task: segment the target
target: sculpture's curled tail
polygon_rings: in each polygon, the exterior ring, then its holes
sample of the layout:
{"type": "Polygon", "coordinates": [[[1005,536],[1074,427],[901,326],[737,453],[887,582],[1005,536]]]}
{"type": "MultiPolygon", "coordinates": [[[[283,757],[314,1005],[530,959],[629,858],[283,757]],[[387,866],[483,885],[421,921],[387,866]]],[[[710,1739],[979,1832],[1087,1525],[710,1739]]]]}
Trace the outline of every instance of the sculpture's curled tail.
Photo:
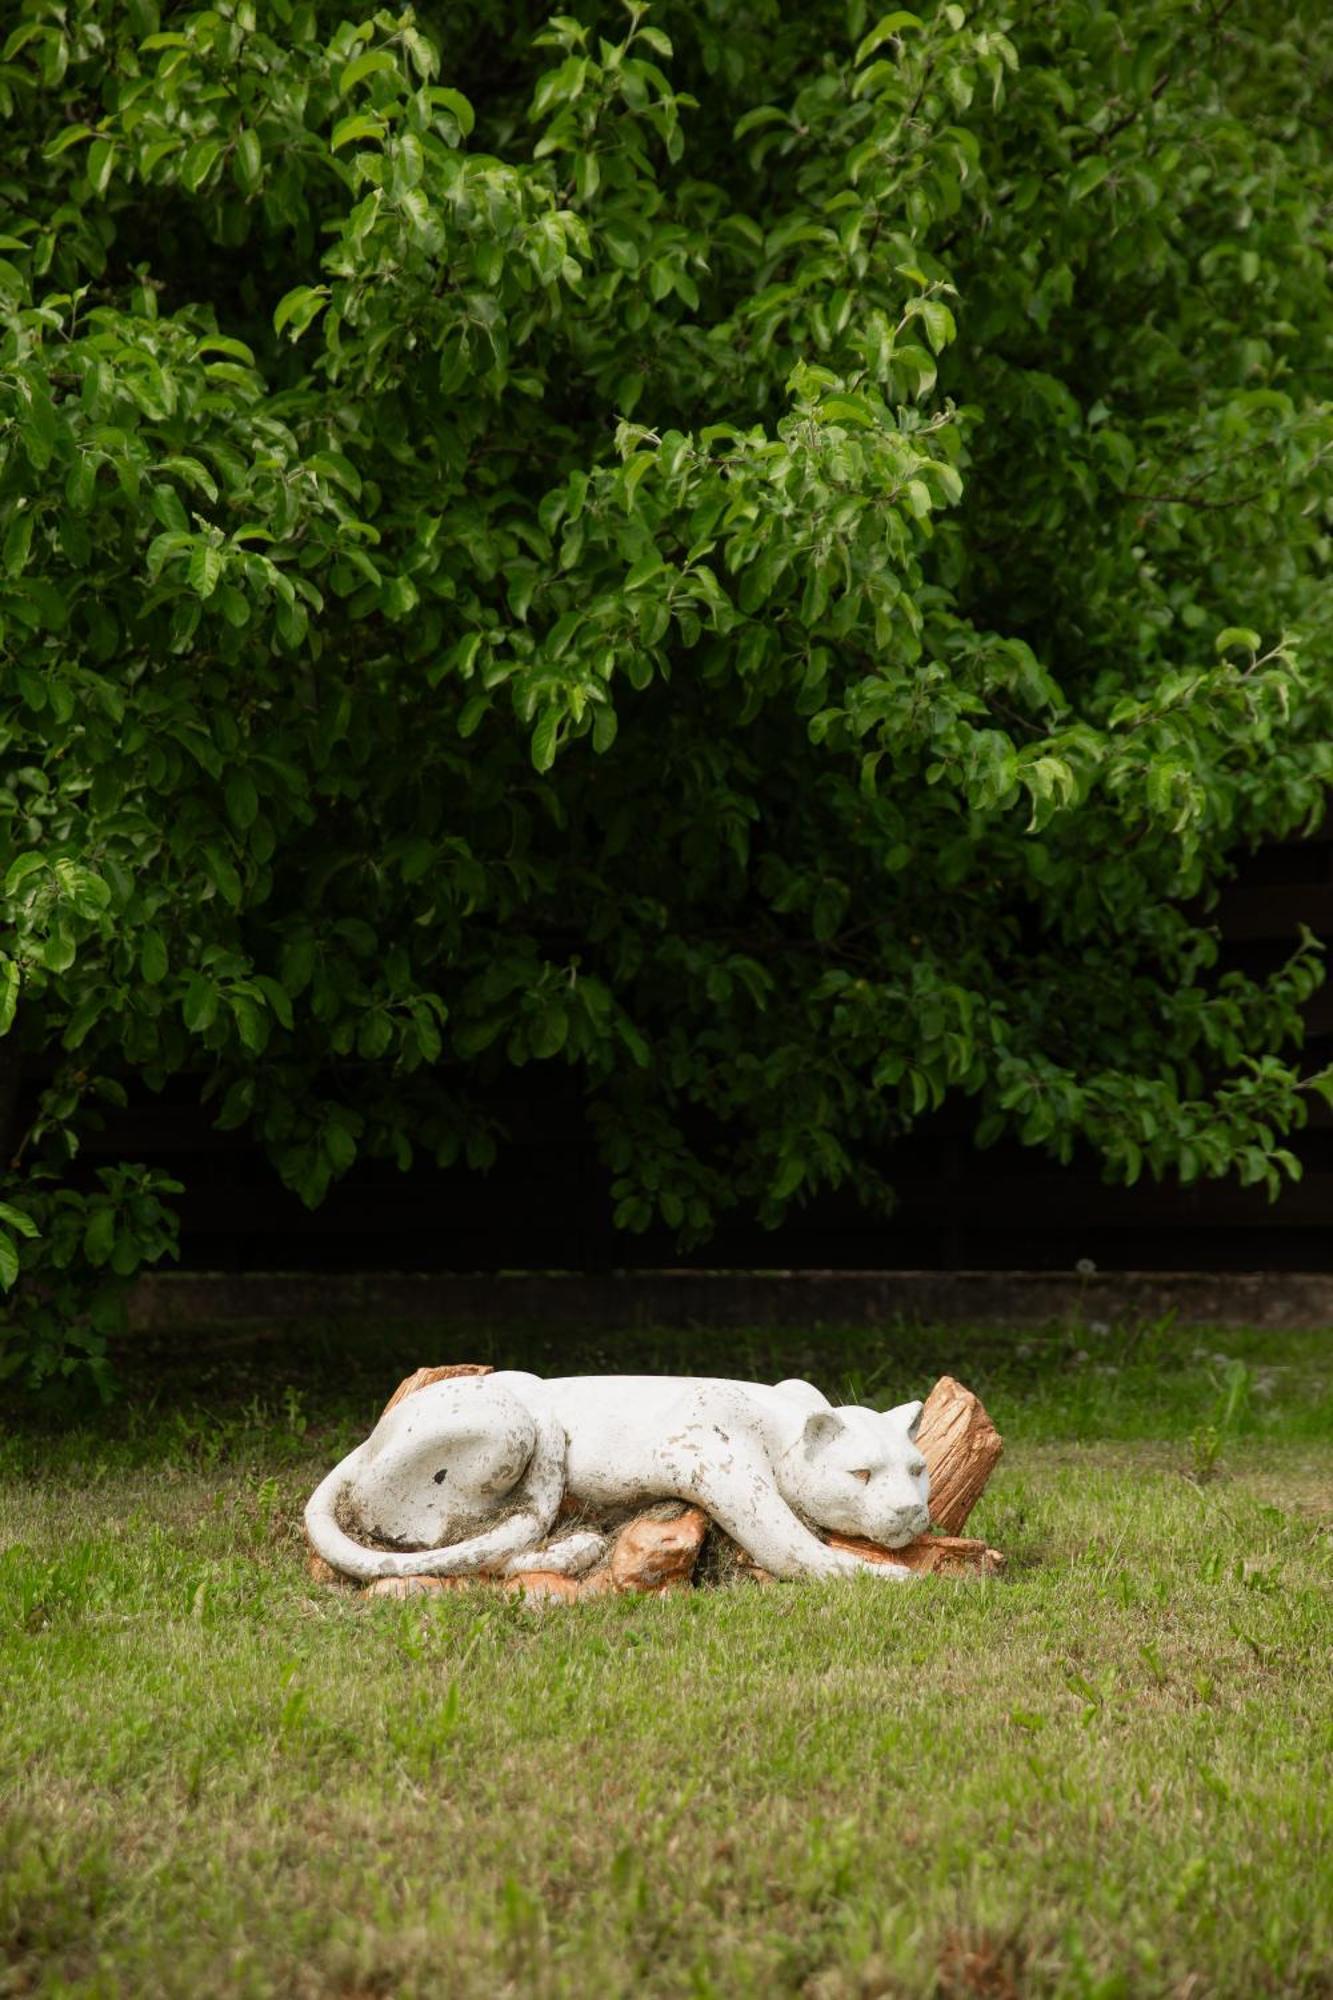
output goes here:
{"type": "Polygon", "coordinates": [[[510,1511],[484,1532],[444,1546],[399,1552],[369,1547],[348,1534],[337,1519],[341,1503],[354,1491],[357,1468],[366,1458],[372,1439],[357,1447],[330,1472],[309,1500],[304,1517],[308,1539],[315,1552],[340,1573],[361,1582],[396,1576],[461,1576],[502,1569],[510,1559],[536,1547],[547,1535],[555,1519],[564,1490],[567,1438],[561,1425],[549,1415],[535,1416],[535,1441],[532,1454],[508,1501],[510,1511]]]}

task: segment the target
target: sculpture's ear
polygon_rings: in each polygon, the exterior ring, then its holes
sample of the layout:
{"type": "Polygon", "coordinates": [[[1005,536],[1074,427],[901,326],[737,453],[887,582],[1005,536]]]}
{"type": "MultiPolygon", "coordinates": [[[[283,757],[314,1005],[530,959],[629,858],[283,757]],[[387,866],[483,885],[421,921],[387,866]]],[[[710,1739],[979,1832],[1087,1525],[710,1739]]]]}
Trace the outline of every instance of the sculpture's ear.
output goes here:
{"type": "Polygon", "coordinates": [[[845,1425],[840,1415],[830,1407],[809,1412],[803,1428],[802,1443],[807,1451],[822,1450],[844,1431],[845,1425]]]}
{"type": "Polygon", "coordinates": [[[919,1428],[924,1404],[918,1399],[896,1407],[886,1413],[886,1418],[903,1430],[910,1441],[915,1442],[919,1428]]]}

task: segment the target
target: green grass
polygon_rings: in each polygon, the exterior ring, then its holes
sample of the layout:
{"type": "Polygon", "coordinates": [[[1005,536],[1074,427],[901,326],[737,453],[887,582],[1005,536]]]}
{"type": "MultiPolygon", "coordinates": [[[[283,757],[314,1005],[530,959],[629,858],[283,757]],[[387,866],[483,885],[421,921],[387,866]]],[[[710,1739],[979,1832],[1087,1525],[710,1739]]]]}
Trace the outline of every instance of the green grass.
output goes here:
{"type": "Polygon", "coordinates": [[[980,1333],[634,1336],[583,1343],[385,1336],[371,1353],[313,1341],[144,1353],[105,1423],[12,1424],[0,1447],[0,1993],[107,1996],[770,1996],[1225,1996],[1333,1994],[1333,1608],[1333,1347],[1325,1336],[1174,1333],[1163,1326],[1134,1333],[1073,1329],[1024,1340],[980,1333]],[[352,1600],[306,1580],[298,1524],[304,1496],[410,1364],[500,1355],[532,1365],[697,1367],[770,1376],[802,1368],[833,1389],[899,1400],[948,1367],[985,1394],[1009,1448],[972,1524],[1011,1558],[1005,1579],[736,1589],[544,1609],[502,1599],[352,1600]]]}

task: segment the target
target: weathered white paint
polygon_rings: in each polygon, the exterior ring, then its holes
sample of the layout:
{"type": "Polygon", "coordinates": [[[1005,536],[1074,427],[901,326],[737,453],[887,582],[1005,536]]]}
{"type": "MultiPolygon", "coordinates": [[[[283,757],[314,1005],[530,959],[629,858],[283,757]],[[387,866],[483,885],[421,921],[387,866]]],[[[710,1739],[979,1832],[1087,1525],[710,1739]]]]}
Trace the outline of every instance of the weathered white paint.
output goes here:
{"type": "MultiPolygon", "coordinates": [[[[915,1444],[920,1402],[884,1413],[854,1406],[835,1409],[811,1383],[791,1380],[774,1386],[709,1378],[617,1376],[546,1379],[513,1371],[442,1381],[405,1397],[319,1486],[305,1510],[309,1541],[335,1569],[360,1580],[415,1574],[454,1575],[519,1569],[550,1533],[563,1497],[595,1513],[675,1499],[699,1505],[766,1571],[783,1578],[861,1574],[903,1579],[912,1573],[898,1564],[873,1564],[824,1544],[817,1527],[899,1548],[928,1527],[926,1466],[915,1444]]],[[[581,1532],[542,1547],[541,1566],[576,1573],[598,1560],[602,1538],[581,1532]]]]}

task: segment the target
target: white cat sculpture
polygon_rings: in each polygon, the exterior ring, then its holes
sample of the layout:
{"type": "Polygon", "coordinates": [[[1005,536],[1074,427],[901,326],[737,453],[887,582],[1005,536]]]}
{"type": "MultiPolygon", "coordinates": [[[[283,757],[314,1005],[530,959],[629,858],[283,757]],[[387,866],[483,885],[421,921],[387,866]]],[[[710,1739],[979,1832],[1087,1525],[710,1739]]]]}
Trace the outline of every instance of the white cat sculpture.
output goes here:
{"type": "Polygon", "coordinates": [[[579,1531],[542,1545],[563,1502],[596,1515],[672,1498],[698,1505],[763,1569],[781,1578],[863,1575],[899,1579],[912,1575],[903,1565],[869,1562],[823,1543],[816,1527],[899,1548],[928,1527],[926,1465],[914,1442],[922,1405],[915,1401],[885,1413],[854,1406],[836,1408],[810,1383],[791,1379],[775,1386],[710,1378],[627,1376],[545,1378],[507,1371],[435,1382],[400,1401],[315,1490],[304,1515],[311,1545],[336,1570],[361,1582],[391,1576],[511,1573],[528,1566],[539,1547],[541,1568],[579,1575],[600,1561],[606,1538],[579,1531]]]}

